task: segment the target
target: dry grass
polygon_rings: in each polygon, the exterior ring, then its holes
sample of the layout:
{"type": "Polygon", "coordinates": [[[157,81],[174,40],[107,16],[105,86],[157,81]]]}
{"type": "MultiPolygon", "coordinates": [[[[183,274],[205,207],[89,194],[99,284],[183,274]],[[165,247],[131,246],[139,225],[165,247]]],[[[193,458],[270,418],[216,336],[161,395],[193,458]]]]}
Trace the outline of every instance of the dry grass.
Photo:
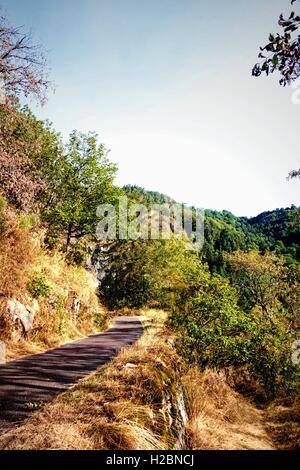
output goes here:
{"type": "Polygon", "coordinates": [[[6,360],[7,362],[30,355],[42,353],[49,348],[46,344],[33,342],[21,339],[20,341],[16,342],[12,340],[8,340],[5,342],[6,348],[6,360]]]}
{"type": "Polygon", "coordinates": [[[41,311],[35,324],[36,335],[34,335],[35,342],[41,341],[51,347],[59,343],[78,338],[94,332],[99,331],[100,322],[98,326],[95,323],[94,318],[105,319],[107,313],[104,307],[100,305],[97,295],[97,285],[92,274],[81,267],[67,265],[60,253],[54,253],[50,254],[42,250],[39,253],[31,267],[31,275],[41,275],[45,277],[50,288],[50,294],[39,302],[41,311]],[[72,303],[75,298],[80,302],[80,312],[76,317],[72,309],[72,303]]]}
{"type": "Polygon", "coordinates": [[[278,449],[285,450],[300,450],[300,397],[282,400],[282,399],[274,401],[267,409],[266,416],[268,423],[267,428],[273,439],[278,449]]]}
{"type": "Polygon", "coordinates": [[[6,342],[7,350],[7,359],[12,360],[30,354],[41,352],[74,339],[81,338],[105,328],[107,312],[100,304],[97,295],[97,285],[93,276],[83,268],[68,265],[61,254],[47,252],[43,247],[43,240],[44,234],[39,226],[36,217],[23,215],[18,216],[9,207],[0,213],[0,338],[6,342]],[[10,318],[6,316],[7,306],[7,301],[14,299],[25,305],[32,305],[33,295],[29,288],[30,281],[36,278],[43,278],[49,288],[49,293],[45,296],[38,299],[40,311],[36,315],[34,320],[33,329],[27,341],[19,340],[19,336],[13,334],[10,318]],[[74,299],[80,303],[80,311],[76,315],[73,307],[74,299]]]}
{"type": "Polygon", "coordinates": [[[187,405],[190,419],[187,426],[188,446],[194,450],[269,450],[274,449],[272,442],[267,433],[264,426],[264,413],[236,392],[225,382],[225,378],[222,373],[217,373],[210,370],[202,372],[194,368],[183,377],[187,405]]]}
{"type": "Polygon", "coordinates": [[[266,411],[258,408],[230,387],[226,382],[223,374],[208,370],[202,372],[181,362],[171,344],[172,335],[165,327],[166,313],[154,310],[145,311],[131,312],[144,318],[145,332],[141,339],[133,346],[125,350],[116,358],[97,372],[35,413],[20,427],[7,433],[0,438],[0,449],[12,449],[23,450],[27,449],[138,450],[161,450],[174,448],[176,437],[173,432],[166,406],[166,396],[171,394],[175,400],[178,389],[178,383],[183,385],[186,406],[189,418],[186,427],[186,448],[197,450],[272,450],[279,448],[299,448],[299,401],[291,403],[275,403],[266,411]]]}
{"type": "Polygon", "coordinates": [[[32,232],[26,228],[22,228],[19,223],[16,215],[12,211],[7,209],[4,216],[0,220],[0,299],[12,297],[16,294],[24,295],[26,291],[26,285],[31,265],[36,256],[39,249],[39,238],[37,234],[32,232]]]}
{"type": "Polygon", "coordinates": [[[7,449],[140,449],[151,450],[171,448],[175,443],[175,438],[169,428],[170,424],[164,408],[164,398],[176,381],[176,372],[180,367],[180,361],[175,351],[166,341],[168,333],[163,327],[166,316],[163,312],[149,311],[144,319],[145,333],[135,345],[124,351],[110,363],[88,379],[81,382],[70,391],[60,396],[36,413],[19,428],[8,433],[0,438],[0,449],[7,449]]]}

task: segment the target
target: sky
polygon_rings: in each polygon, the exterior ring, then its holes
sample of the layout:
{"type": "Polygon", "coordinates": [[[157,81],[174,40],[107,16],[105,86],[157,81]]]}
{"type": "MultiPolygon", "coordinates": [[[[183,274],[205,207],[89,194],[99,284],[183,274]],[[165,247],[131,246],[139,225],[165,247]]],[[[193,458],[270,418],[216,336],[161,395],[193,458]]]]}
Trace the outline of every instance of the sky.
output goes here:
{"type": "Polygon", "coordinates": [[[290,171],[300,167],[299,137],[300,125],[300,103],[295,105],[295,95],[300,98],[300,83],[296,83],[296,89],[279,87],[278,76],[255,78],[251,77],[251,69],[257,58],[259,46],[266,44],[269,33],[280,31],[277,23],[279,14],[292,11],[288,0],[157,0],[0,0],[0,4],[12,25],[23,25],[32,31],[35,41],[42,44],[48,58],[51,79],[55,85],[55,93],[49,93],[47,104],[42,108],[30,102],[33,111],[41,118],[49,119],[65,140],[73,129],[98,132],[99,139],[110,151],[110,158],[119,168],[116,181],[119,185],[134,184],[167,194],[180,202],[199,207],[230,211],[239,216],[252,216],[264,211],[299,203],[299,181],[288,182],[286,177],[290,171]]]}

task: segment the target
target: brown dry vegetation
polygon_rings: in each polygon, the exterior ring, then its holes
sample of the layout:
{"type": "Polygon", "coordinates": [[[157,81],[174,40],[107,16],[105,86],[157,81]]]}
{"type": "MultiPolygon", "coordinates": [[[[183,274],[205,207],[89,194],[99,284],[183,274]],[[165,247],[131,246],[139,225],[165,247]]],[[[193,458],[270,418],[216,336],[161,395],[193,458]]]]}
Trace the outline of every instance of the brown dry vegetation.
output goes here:
{"type": "MultiPolygon", "coordinates": [[[[164,396],[175,383],[176,370],[180,369],[180,361],[175,351],[166,341],[169,336],[167,331],[163,331],[159,321],[163,322],[166,316],[163,312],[148,312],[148,319],[145,325],[145,334],[134,346],[122,352],[119,356],[88,379],[81,382],[70,391],[62,395],[33,416],[22,426],[0,437],[0,448],[5,449],[149,449],[166,449],[175,445],[174,436],[170,431],[168,418],[163,404],[164,396]],[[153,324],[153,314],[157,318],[153,324]]],[[[176,389],[172,393],[176,394],[176,389]]]]}
{"type": "MultiPolygon", "coordinates": [[[[37,412],[20,427],[9,432],[0,438],[0,449],[97,449],[158,450],[174,448],[176,438],[171,428],[165,400],[167,394],[176,400],[179,388],[183,389],[188,419],[185,431],[187,448],[192,449],[256,450],[265,449],[270,450],[283,447],[279,438],[273,442],[274,432],[270,427],[279,417],[279,408],[276,404],[276,414],[271,407],[266,411],[258,408],[232,389],[226,382],[223,374],[208,370],[201,372],[195,368],[190,368],[180,360],[170,341],[172,334],[164,326],[166,314],[154,310],[138,312],[144,316],[145,334],[135,345],[124,351],[116,358],[96,373],[56,399],[37,412]]],[[[295,432],[294,438],[294,448],[300,433],[295,421],[300,417],[296,412],[288,417],[282,414],[281,437],[285,434],[287,439],[290,434],[292,419],[295,432]]]]}
{"type": "Polygon", "coordinates": [[[264,412],[257,408],[246,399],[232,389],[226,382],[223,374],[208,370],[201,372],[194,368],[189,371],[183,378],[190,419],[187,426],[188,447],[195,450],[273,450],[274,446],[264,427],[264,412]]]}
{"type": "Polygon", "coordinates": [[[97,331],[105,325],[106,311],[100,304],[97,295],[97,287],[93,275],[81,267],[68,265],[61,254],[54,252],[50,253],[43,248],[43,232],[39,226],[35,216],[25,215],[19,216],[8,208],[0,209],[0,278],[1,282],[0,301],[0,339],[5,341],[7,349],[7,361],[29,354],[40,352],[68,341],[82,337],[97,331]],[[32,331],[29,338],[25,341],[11,334],[11,326],[6,315],[7,307],[7,301],[14,299],[25,305],[30,305],[34,299],[28,287],[31,279],[43,277],[49,288],[49,293],[38,298],[39,310],[35,317],[32,331]],[[80,304],[80,313],[75,316],[72,304],[75,298],[80,304]]]}
{"type": "Polygon", "coordinates": [[[300,450],[300,401],[299,397],[295,399],[276,400],[268,407],[266,413],[267,425],[267,429],[276,445],[277,448],[283,450],[300,450]]]}

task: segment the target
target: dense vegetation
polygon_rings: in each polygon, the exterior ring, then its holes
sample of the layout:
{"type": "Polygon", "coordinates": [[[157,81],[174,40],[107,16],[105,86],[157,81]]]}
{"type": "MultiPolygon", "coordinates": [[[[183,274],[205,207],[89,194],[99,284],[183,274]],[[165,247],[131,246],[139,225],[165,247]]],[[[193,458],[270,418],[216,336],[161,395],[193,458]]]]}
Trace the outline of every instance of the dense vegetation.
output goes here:
{"type": "MultiPolygon", "coordinates": [[[[58,252],[65,263],[75,268],[69,272],[70,279],[80,272],[79,266],[84,266],[88,256],[92,252],[100,283],[99,293],[101,298],[110,308],[135,307],[154,304],[170,312],[170,324],[178,334],[178,350],[190,361],[202,368],[209,367],[221,369],[242,368],[258,381],[268,397],[296,390],[299,385],[299,367],[292,363],[292,345],[297,336],[299,310],[300,265],[298,208],[276,210],[251,219],[236,217],[228,211],[218,212],[207,209],[205,224],[205,244],[202,250],[192,250],[186,239],[154,240],[117,240],[96,241],[97,206],[105,203],[117,207],[118,196],[127,194],[130,204],[174,204],[172,199],[160,193],[147,191],[136,186],[116,187],[114,183],[117,167],[109,161],[104,144],[98,144],[97,136],[92,133],[85,135],[75,131],[70,136],[69,142],[65,144],[49,123],[40,121],[26,107],[21,109],[18,99],[20,93],[41,95],[42,75],[33,68],[29,86],[23,76],[15,75],[13,55],[5,69],[7,99],[0,106],[0,296],[1,314],[5,314],[5,302],[14,296],[22,300],[29,294],[36,299],[47,298],[58,320],[59,330],[66,327],[63,311],[68,300],[62,287],[56,298],[50,298],[51,283],[47,277],[51,270],[40,263],[38,270],[27,272],[34,259],[37,241],[52,261],[58,252]],[[18,87],[12,88],[12,79],[20,81],[18,87]]],[[[3,34],[8,38],[0,45],[9,58],[8,39],[18,47],[18,39],[5,28],[3,34]]],[[[22,63],[30,60],[30,45],[26,45],[27,58],[22,56],[22,63]]],[[[68,288],[75,284],[74,279],[68,282],[68,288]]]]}
{"type": "MultiPolygon", "coordinates": [[[[292,252],[295,257],[288,257],[290,248],[299,247],[295,242],[299,234],[299,228],[294,232],[290,225],[290,216],[294,208],[265,213],[254,219],[238,218],[227,212],[206,211],[205,244],[202,252],[187,250],[185,240],[125,241],[112,243],[105,249],[101,266],[101,297],[113,308],[126,307],[138,307],[151,304],[167,309],[171,312],[171,325],[179,334],[178,347],[182,354],[189,360],[198,364],[201,368],[210,367],[224,368],[239,367],[246,368],[261,384],[267,396],[273,396],[297,389],[299,369],[291,363],[291,346],[297,337],[297,321],[299,309],[300,266],[297,258],[299,251],[292,252]]],[[[156,203],[173,203],[172,199],[158,193],[149,192],[137,187],[128,187],[124,189],[135,200],[146,205],[156,203]]]]}

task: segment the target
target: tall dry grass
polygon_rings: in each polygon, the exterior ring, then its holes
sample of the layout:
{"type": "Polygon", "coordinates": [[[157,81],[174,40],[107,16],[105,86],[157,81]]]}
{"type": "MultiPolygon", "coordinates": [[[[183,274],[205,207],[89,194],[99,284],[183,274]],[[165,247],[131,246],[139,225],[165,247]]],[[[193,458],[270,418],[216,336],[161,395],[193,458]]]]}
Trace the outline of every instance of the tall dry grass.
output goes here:
{"type": "Polygon", "coordinates": [[[92,274],[81,267],[72,266],[67,264],[62,254],[45,250],[43,246],[44,233],[39,224],[37,217],[33,215],[17,214],[4,204],[0,205],[0,339],[5,340],[7,344],[7,360],[13,359],[35,352],[39,352],[62,343],[91,334],[105,327],[107,313],[104,307],[100,305],[97,294],[97,285],[92,274]],[[11,333],[13,326],[10,318],[7,314],[7,301],[13,299],[25,305],[33,305],[34,295],[30,288],[31,280],[40,278],[44,280],[48,288],[48,294],[38,297],[39,311],[35,317],[32,331],[27,342],[11,333]],[[75,314],[74,306],[74,299],[80,304],[79,314],[75,314]]]}
{"type": "Polygon", "coordinates": [[[31,417],[25,424],[1,437],[0,449],[88,449],[159,450],[173,448],[176,439],[171,433],[169,418],[165,416],[164,403],[165,392],[169,392],[175,381],[174,371],[181,365],[175,350],[166,342],[168,332],[162,330],[160,324],[164,322],[165,315],[160,312],[150,312],[145,327],[145,333],[135,345],[124,351],[115,359],[88,379],[84,380],[68,392],[62,395],[31,417]],[[158,324],[152,321],[151,315],[159,318],[158,324]]]}
{"type": "Polygon", "coordinates": [[[290,398],[276,400],[268,407],[266,412],[267,424],[267,428],[274,441],[277,448],[281,450],[300,450],[300,397],[294,397],[290,398]]]}
{"type": "Polygon", "coordinates": [[[189,416],[189,420],[186,431],[188,447],[194,450],[270,450],[274,449],[272,440],[267,433],[264,424],[264,413],[257,408],[242,396],[236,392],[227,384],[223,373],[210,370],[201,372],[196,367],[189,370],[182,378],[184,386],[187,407],[189,416]]]}
{"type": "Polygon", "coordinates": [[[5,216],[0,218],[0,295],[1,299],[16,296],[21,296],[26,294],[26,286],[31,266],[39,250],[39,238],[36,233],[32,232],[26,228],[21,227],[15,213],[6,209],[5,216]]]}

